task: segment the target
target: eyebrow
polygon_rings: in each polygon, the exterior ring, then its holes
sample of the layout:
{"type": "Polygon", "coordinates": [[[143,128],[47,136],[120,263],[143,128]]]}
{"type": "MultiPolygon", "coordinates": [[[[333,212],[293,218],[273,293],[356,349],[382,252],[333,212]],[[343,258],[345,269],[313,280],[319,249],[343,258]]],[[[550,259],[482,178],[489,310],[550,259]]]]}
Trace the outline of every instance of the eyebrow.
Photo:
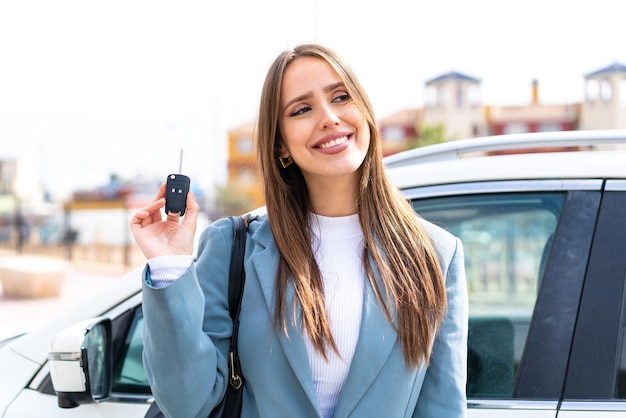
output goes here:
{"type": "MultiPolygon", "coordinates": [[[[294,98],[287,102],[283,108],[283,112],[284,111],[294,103],[299,101],[308,99],[312,97],[312,93],[308,91],[308,93],[303,94],[294,98]]],[[[344,86],[346,84],[342,81],[338,81],[340,82],[333,83],[323,88],[324,93],[325,92],[329,92],[335,90],[336,88],[344,86]]]]}

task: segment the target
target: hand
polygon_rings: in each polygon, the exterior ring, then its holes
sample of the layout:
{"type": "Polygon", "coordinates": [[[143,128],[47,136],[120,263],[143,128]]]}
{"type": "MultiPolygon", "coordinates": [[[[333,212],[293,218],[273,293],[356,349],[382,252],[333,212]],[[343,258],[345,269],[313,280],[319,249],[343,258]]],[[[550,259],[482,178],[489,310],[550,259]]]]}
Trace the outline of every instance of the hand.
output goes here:
{"type": "Polygon", "coordinates": [[[135,240],[145,256],[149,259],[159,256],[170,255],[193,255],[193,245],[197,219],[199,211],[199,207],[192,192],[188,193],[186,202],[187,210],[182,222],[179,215],[167,215],[164,221],[160,210],[165,206],[165,184],[162,184],[153,201],[145,207],[136,212],[131,220],[130,227],[135,240]]]}

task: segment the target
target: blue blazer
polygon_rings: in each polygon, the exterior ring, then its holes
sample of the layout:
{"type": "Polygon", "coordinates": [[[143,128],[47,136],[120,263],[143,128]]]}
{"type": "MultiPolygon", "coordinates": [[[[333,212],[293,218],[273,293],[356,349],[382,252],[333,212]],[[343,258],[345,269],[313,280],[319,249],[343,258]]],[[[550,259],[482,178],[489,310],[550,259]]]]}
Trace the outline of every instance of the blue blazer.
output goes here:
{"type": "MultiPolygon", "coordinates": [[[[230,255],[233,237],[231,220],[217,220],[202,233],[198,259],[194,266],[168,287],[160,289],[151,288],[148,268],[144,274],[143,297],[144,323],[144,366],[155,397],[166,417],[206,417],[224,395],[228,377],[227,355],[232,327],[227,300],[230,255]]],[[[370,284],[366,281],[361,328],[352,363],[333,415],[334,418],[464,417],[466,409],[466,368],[468,305],[462,246],[460,241],[442,229],[422,220],[425,230],[435,245],[446,282],[448,302],[447,312],[435,341],[429,367],[411,368],[407,366],[397,334],[378,305],[370,284]]],[[[239,354],[245,381],[242,417],[291,418],[321,418],[299,318],[287,324],[287,333],[272,328],[275,300],[274,283],[279,254],[266,216],[251,224],[246,245],[245,265],[246,281],[240,316],[239,354]]],[[[294,294],[291,287],[286,300],[291,301],[294,294]]]]}

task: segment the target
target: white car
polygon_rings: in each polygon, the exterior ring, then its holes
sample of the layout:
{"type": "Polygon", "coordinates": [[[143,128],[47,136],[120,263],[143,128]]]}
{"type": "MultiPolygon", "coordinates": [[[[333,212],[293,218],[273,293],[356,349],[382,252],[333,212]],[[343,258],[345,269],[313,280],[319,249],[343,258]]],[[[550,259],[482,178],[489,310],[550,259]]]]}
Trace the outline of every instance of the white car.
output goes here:
{"type": "MultiPolygon", "coordinates": [[[[423,217],[451,231],[464,242],[470,303],[467,392],[469,417],[536,417],[543,418],[626,417],[626,228],[626,131],[574,131],[568,132],[527,134],[463,140],[412,150],[385,158],[389,175],[423,217]]],[[[141,363],[142,333],[140,273],[137,269],[91,300],[0,348],[0,417],[104,417],[143,416],[152,400],[141,363]]]]}

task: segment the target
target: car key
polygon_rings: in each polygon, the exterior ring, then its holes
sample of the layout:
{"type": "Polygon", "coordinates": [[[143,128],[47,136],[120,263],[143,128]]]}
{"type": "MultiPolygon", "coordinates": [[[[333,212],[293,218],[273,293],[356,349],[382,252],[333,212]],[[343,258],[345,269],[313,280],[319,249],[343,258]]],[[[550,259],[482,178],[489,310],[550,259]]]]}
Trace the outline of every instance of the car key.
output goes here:
{"type": "Polygon", "coordinates": [[[179,167],[179,174],[171,174],[167,176],[165,199],[166,197],[165,212],[168,215],[175,215],[184,216],[186,209],[186,201],[190,186],[190,178],[182,174],[182,167],[183,149],[180,150],[179,167]]]}

